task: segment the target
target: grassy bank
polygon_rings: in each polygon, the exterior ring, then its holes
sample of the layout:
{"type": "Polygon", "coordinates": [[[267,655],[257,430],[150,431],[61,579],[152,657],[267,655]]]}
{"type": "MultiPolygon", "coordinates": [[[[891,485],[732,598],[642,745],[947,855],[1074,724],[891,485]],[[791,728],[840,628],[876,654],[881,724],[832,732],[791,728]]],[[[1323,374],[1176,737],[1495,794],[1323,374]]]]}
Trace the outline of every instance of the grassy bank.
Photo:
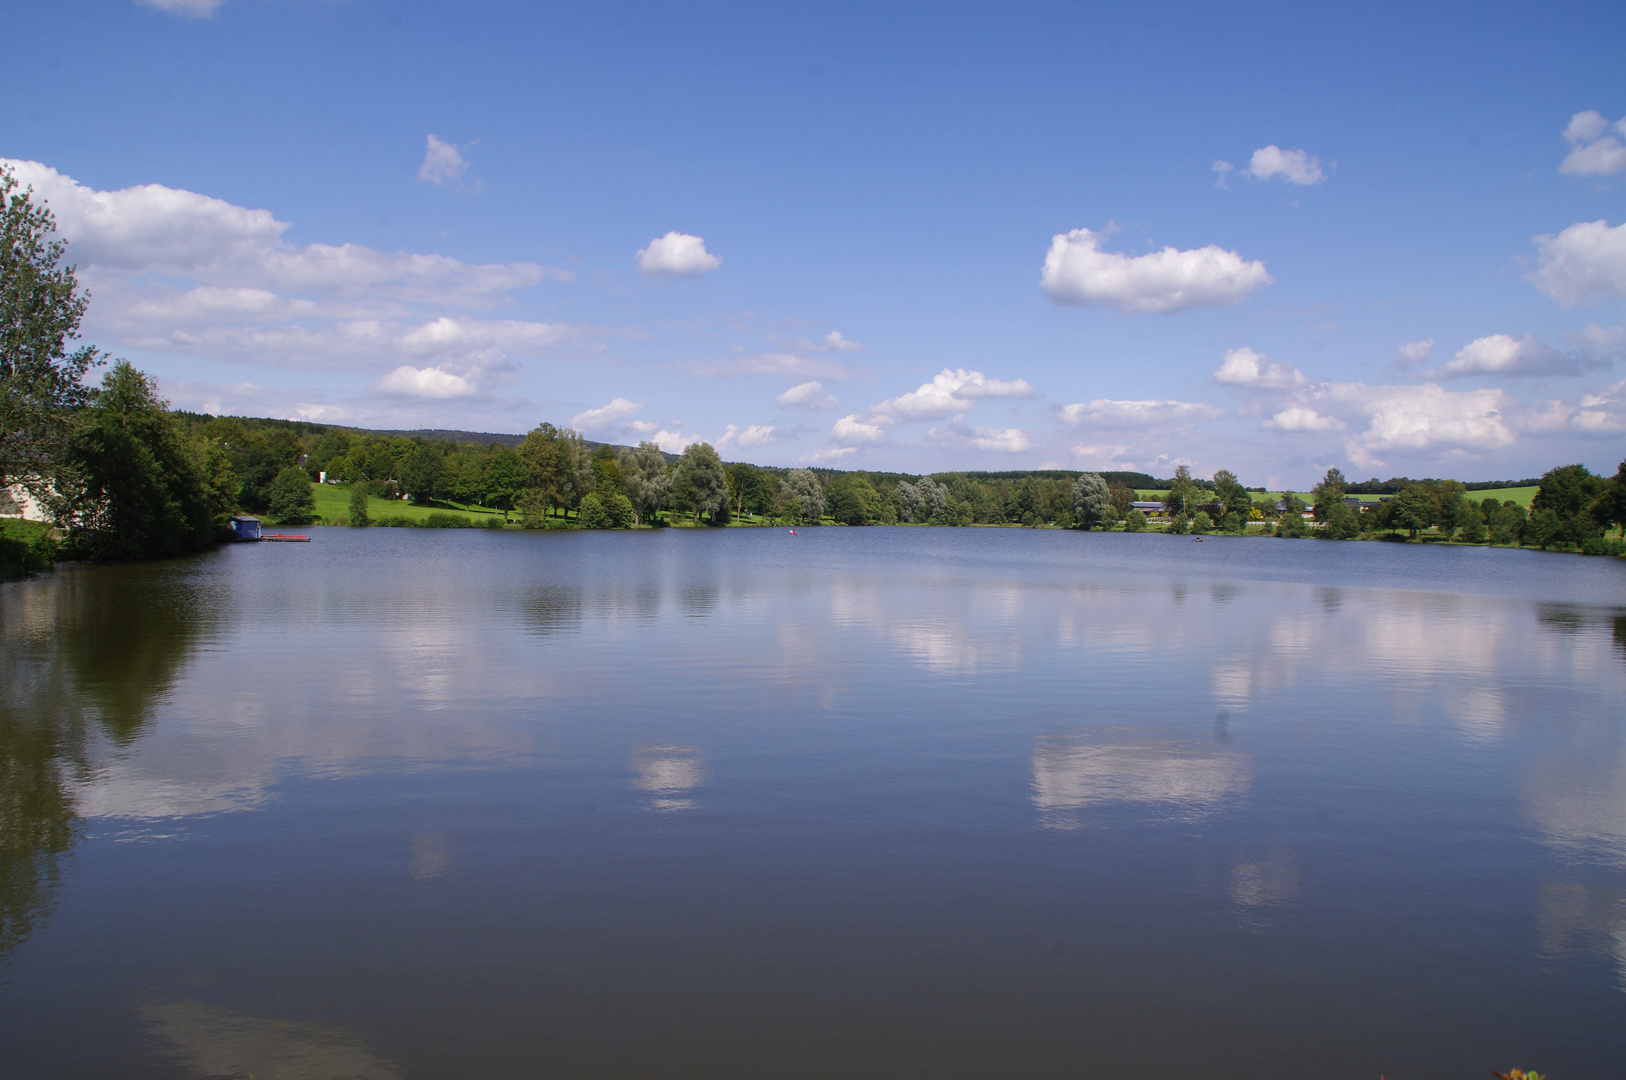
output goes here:
{"type": "Polygon", "coordinates": [[[16,579],[30,573],[48,569],[56,562],[57,548],[51,527],[45,523],[12,519],[0,520],[0,581],[16,579]]]}

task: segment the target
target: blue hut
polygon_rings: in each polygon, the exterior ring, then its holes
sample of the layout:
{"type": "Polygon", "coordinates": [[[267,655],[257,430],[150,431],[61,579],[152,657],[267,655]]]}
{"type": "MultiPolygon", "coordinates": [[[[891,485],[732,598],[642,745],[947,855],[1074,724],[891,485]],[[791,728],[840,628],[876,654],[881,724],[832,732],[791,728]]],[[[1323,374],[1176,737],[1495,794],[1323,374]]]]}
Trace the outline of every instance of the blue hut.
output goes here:
{"type": "Polygon", "coordinates": [[[261,537],[261,524],[258,518],[251,516],[233,516],[228,522],[236,540],[245,541],[258,541],[261,537]]]}

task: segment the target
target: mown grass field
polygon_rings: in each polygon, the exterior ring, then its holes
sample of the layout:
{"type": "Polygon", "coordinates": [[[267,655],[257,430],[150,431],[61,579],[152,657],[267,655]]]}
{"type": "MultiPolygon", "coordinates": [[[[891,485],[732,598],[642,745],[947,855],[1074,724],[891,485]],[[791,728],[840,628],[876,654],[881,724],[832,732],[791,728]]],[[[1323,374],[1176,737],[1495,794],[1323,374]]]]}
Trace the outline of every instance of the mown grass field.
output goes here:
{"type": "MultiPolygon", "coordinates": [[[[375,521],[384,517],[402,517],[414,521],[424,520],[432,513],[449,514],[467,517],[483,525],[494,515],[501,518],[501,512],[490,508],[454,503],[437,503],[433,507],[419,506],[406,500],[392,500],[370,497],[368,514],[375,521]]],[[[349,517],[350,484],[313,484],[317,516],[326,522],[349,517]]]]}

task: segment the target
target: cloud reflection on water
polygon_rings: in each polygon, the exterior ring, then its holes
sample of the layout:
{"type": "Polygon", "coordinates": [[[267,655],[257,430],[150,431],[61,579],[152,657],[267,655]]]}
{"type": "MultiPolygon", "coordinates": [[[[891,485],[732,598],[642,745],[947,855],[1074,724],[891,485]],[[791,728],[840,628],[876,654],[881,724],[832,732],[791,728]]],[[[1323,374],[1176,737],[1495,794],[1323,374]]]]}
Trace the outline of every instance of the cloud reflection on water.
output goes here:
{"type": "Polygon", "coordinates": [[[633,788],[649,795],[648,808],[659,813],[670,813],[691,809],[696,806],[690,794],[704,782],[704,769],[700,750],[696,747],[672,745],[653,745],[633,747],[631,766],[635,775],[631,781],[633,788]]]}
{"type": "Polygon", "coordinates": [[[1252,775],[1247,757],[1207,742],[1176,738],[1148,738],[1143,731],[1115,730],[1038,737],[1032,755],[1032,801],[1039,812],[1042,828],[1073,830],[1086,824],[1085,810],[1119,803],[1155,808],[1189,820],[1213,813],[1248,790],[1252,775]]]}
{"type": "Polygon", "coordinates": [[[398,1080],[402,1074],[394,1064],[376,1054],[357,1036],[330,1028],[231,1011],[190,999],[142,1008],[141,1014],[150,1032],[191,1075],[198,1078],[251,1077],[261,1080],[398,1080]]]}

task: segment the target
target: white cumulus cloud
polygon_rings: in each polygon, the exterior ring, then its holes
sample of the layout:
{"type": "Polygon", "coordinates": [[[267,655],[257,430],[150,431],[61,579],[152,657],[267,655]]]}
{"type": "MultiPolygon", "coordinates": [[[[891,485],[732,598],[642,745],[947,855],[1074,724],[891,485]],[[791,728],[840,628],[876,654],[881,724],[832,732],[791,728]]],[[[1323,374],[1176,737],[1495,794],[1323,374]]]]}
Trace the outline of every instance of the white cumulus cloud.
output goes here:
{"type": "Polygon", "coordinates": [[[1220,384],[1259,389],[1281,389],[1302,385],[1307,381],[1301,372],[1286,362],[1271,363],[1266,356],[1246,347],[1226,351],[1221,365],[1213,374],[1214,380],[1220,384]]]}
{"type": "Polygon", "coordinates": [[[1398,348],[1396,353],[1395,366],[1403,370],[1419,367],[1425,362],[1432,353],[1436,341],[1432,338],[1404,344],[1398,348]]]}
{"type": "Polygon", "coordinates": [[[781,407],[806,409],[812,411],[825,411],[838,407],[839,403],[835,397],[825,392],[823,384],[817,381],[810,381],[793,386],[775,398],[775,403],[781,407]]]}
{"type": "Polygon", "coordinates": [[[1284,150],[1273,144],[1255,151],[1251,158],[1247,173],[1257,179],[1264,180],[1277,177],[1295,185],[1314,185],[1323,182],[1326,177],[1318,159],[1301,150],[1284,150]]]}
{"type": "Polygon", "coordinates": [[[1273,281],[1262,262],[1245,260],[1239,253],[1214,246],[1182,251],[1168,246],[1159,251],[1135,257],[1100,250],[1102,234],[1085,228],[1054,236],[1041,275],[1041,287],[1058,302],[1090,306],[1113,306],[1126,313],[1169,313],[1196,307],[1235,304],[1273,281]]]}
{"type": "Polygon", "coordinates": [[[1588,110],[1573,115],[1563,134],[1571,149],[1560,165],[1560,172],[1564,174],[1594,176],[1626,171],[1626,145],[1620,136],[1626,136],[1626,118],[1612,123],[1596,111],[1588,110]]]}
{"type": "Polygon", "coordinates": [[[1555,236],[1545,235],[1534,238],[1539,253],[1537,268],[1529,277],[1539,291],[1551,297],[1565,308],[1607,297],[1626,298],[1626,223],[1612,229],[1605,220],[1573,224],[1555,236]]]}
{"type": "Polygon", "coordinates": [[[961,413],[972,407],[977,400],[992,398],[1025,398],[1034,396],[1035,390],[1023,379],[1008,381],[988,378],[982,372],[963,369],[944,369],[929,382],[912,391],[880,403],[871,411],[905,420],[939,419],[961,413]]]}
{"type": "Polygon", "coordinates": [[[1314,432],[1345,429],[1346,425],[1338,419],[1320,414],[1313,409],[1303,406],[1292,406],[1276,413],[1261,425],[1264,429],[1288,432],[1314,432]]]}
{"type": "Polygon", "coordinates": [[[386,374],[379,382],[379,388],[388,393],[411,397],[441,400],[473,396],[478,393],[478,387],[471,380],[440,367],[415,368],[408,365],[403,365],[386,374]]]}
{"type": "Polygon", "coordinates": [[[928,429],[927,436],[928,441],[956,443],[981,450],[1005,453],[1015,453],[1031,449],[1034,443],[1030,435],[1019,428],[999,429],[967,426],[958,416],[949,425],[928,429]]]}
{"type": "Polygon", "coordinates": [[[455,144],[444,141],[432,133],[427,136],[427,150],[418,172],[420,180],[442,186],[450,186],[460,180],[469,167],[469,162],[463,157],[461,148],[455,144]]]}
{"type": "Polygon", "coordinates": [[[195,192],[150,184],[109,191],[95,190],[38,162],[4,161],[49,207],[94,300],[85,329],[105,345],[305,370],[339,370],[388,376],[372,386],[393,395],[490,398],[486,391],[511,379],[513,355],[534,355],[566,347],[589,348],[594,339],[626,333],[592,328],[446,314],[446,309],[485,309],[507,302],[511,291],[571,277],[567,272],[530,263],[469,264],[440,255],[381,251],[354,244],[290,244],[282,238],[289,226],[267,210],[246,208],[195,192]]]}
{"type": "Polygon", "coordinates": [[[860,343],[846,338],[838,331],[832,330],[823,337],[822,341],[825,348],[832,351],[847,352],[860,352],[864,350],[864,346],[860,343]]]}
{"type": "Polygon", "coordinates": [[[722,265],[722,259],[706,251],[704,240],[697,236],[670,231],[663,236],[652,240],[649,245],[636,253],[639,268],[645,275],[672,277],[698,278],[722,265]]]}
{"type": "Polygon", "coordinates": [[[838,420],[832,427],[831,436],[832,442],[840,446],[849,447],[878,444],[886,441],[887,431],[883,426],[865,419],[857,414],[851,414],[838,420]]]}
{"type": "Polygon", "coordinates": [[[1505,334],[1494,334],[1474,340],[1457,352],[1451,360],[1428,374],[1438,378],[1452,378],[1472,376],[1532,376],[1578,374],[1581,367],[1575,360],[1542,343],[1532,333],[1518,339],[1505,334]]]}
{"type": "Polygon", "coordinates": [[[1097,399],[1089,402],[1066,405],[1060,411],[1061,420],[1070,426],[1104,429],[1142,429],[1182,427],[1201,421],[1221,419],[1225,411],[1210,405],[1172,400],[1123,400],[1097,399]]]}
{"type": "Polygon", "coordinates": [[[623,397],[616,397],[606,404],[597,408],[585,410],[572,417],[571,426],[584,432],[593,432],[609,430],[638,415],[645,407],[643,402],[633,402],[623,397]]]}
{"type": "Polygon", "coordinates": [[[732,444],[746,450],[771,443],[777,440],[776,428],[772,425],[751,425],[741,429],[738,425],[728,424],[724,435],[715,441],[714,447],[721,452],[732,444]]]}

